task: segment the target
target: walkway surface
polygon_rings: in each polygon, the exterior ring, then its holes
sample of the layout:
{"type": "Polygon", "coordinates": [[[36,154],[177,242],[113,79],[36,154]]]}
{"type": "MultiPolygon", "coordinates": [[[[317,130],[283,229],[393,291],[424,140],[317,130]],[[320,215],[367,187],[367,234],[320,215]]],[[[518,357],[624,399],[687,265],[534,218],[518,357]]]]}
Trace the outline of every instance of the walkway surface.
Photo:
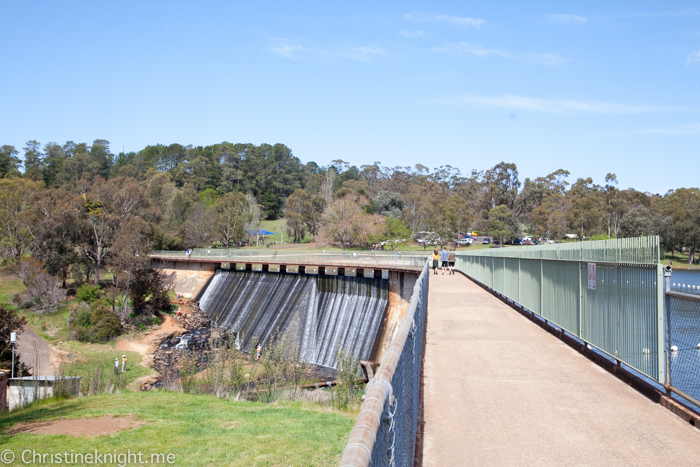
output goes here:
{"type": "Polygon", "coordinates": [[[700,431],[628,386],[461,275],[431,275],[425,363],[425,427],[423,466],[439,466],[700,466],[700,431]]]}
{"type": "Polygon", "coordinates": [[[55,366],[53,360],[54,352],[49,343],[28,326],[24,326],[22,332],[18,335],[17,344],[17,350],[21,355],[21,360],[31,367],[32,375],[53,376],[55,372],[55,366]]]}

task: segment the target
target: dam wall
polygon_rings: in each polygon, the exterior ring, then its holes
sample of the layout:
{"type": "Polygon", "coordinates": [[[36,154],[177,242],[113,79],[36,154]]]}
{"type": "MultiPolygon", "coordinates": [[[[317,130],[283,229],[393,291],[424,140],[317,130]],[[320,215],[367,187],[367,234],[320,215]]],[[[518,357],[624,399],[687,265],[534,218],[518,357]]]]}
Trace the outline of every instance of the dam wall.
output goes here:
{"type": "Polygon", "coordinates": [[[389,301],[389,280],[378,278],[300,274],[286,274],[244,271],[217,270],[200,299],[200,308],[210,316],[216,325],[230,330],[237,334],[237,347],[246,352],[254,351],[253,344],[254,339],[260,342],[264,347],[276,339],[284,338],[294,351],[294,357],[309,363],[336,369],[338,348],[343,348],[363,360],[368,360],[380,349],[375,345],[378,334],[385,335],[390,327],[386,312],[389,301]]]}

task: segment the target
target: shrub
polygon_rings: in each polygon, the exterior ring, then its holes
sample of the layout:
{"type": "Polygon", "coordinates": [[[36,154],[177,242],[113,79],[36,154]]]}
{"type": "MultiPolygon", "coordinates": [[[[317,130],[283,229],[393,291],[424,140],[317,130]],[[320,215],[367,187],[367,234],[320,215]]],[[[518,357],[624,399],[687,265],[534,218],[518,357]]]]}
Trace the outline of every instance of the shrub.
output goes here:
{"type": "Polygon", "coordinates": [[[71,332],[71,339],[87,342],[105,342],[117,336],[121,333],[121,324],[118,316],[105,300],[96,300],[89,307],[86,302],[81,302],[71,313],[68,322],[71,332]]]}
{"type": "Polygon", "coordinates": [[[48,313],[56,311],[66,297],[66,291],[61,288],[60,281],[48,273],[44,268],[44,264],[35,259],[26,259],[20,265],[19,276],[23,283],[28,288],[18,297],[19,305],[41,313],[48,313]]]}
{"type": "Polygon", "coordinates": [[[93,303],[93,302],[99,298],[100,287],[87,284],[83,284],[76,292],[76,298],[89,304],[93,303]]]}

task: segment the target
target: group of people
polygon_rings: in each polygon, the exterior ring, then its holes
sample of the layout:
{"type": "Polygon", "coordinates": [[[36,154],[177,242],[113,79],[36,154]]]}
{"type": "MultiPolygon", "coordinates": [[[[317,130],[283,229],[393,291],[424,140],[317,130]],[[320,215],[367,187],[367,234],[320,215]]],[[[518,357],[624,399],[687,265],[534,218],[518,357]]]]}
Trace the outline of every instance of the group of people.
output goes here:
{"type": "MultiPolygon", "coordinates": [[[[124,373],[126,365],[127,359],[126,355],[122,355],[121,364],[121,372],[124,373]]],[[[119,374],[119,359],[117,356],[115,359],[115,364],[114,371],[116,376],[120,375],[119,374]]]]}
{"type": "Polygon", "coordinates": [[[434,250],[432,257],[433,261],[433,266],[434,274],[437,275],[438,273],[438,269],[441,265],[442,275],[449,274],[454,274],[454,266],[456,259],[456,254],[454,248],[449,251],[443,246],[442,251],[434,250]]]}

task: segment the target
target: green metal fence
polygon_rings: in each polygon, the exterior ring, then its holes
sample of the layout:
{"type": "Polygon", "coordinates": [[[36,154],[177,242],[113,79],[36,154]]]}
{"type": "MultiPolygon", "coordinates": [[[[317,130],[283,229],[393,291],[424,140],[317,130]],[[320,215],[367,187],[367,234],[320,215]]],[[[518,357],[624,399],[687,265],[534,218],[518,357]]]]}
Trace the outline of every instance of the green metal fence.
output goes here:
{"type": "Polygon", "coordinates": [[[665,382],[663,303],[663,274],[659,259],[659,237],[652,237],[598,241],[466,251],[457,253],[456,268],[472,278],[621,362],[661,383],[665,382]]]}

